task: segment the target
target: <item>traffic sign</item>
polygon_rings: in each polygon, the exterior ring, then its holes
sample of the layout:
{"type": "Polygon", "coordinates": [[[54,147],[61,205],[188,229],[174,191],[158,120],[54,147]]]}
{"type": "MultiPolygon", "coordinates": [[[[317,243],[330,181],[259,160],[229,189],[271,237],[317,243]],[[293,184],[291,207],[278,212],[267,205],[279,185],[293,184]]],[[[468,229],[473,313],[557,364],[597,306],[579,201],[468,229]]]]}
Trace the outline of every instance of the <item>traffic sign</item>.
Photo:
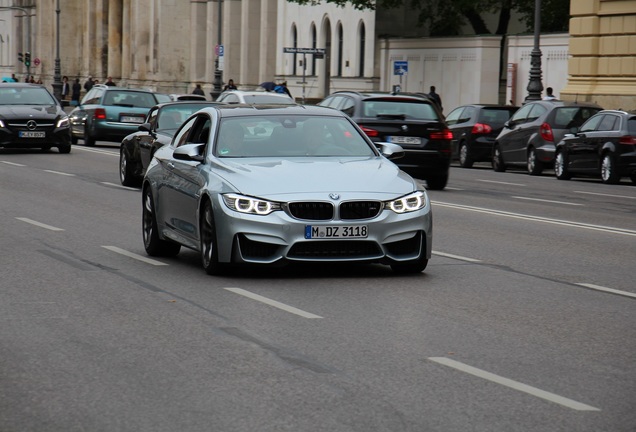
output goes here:
{"type": "Polygon", "coordinates": [[[223,57],[224,55],[224,45],[220,44],[222,45],[217,44],[215,47],[215,55],[220,56],[218,57],[223,57]]]}
{"type": "Polygon", "coordinates": [[[35,66],[39,66],[41,62],[41,61],[38,57],[34,58],[33,63],[35,66]]]}
{"type": "Polygon", "coordinates": [[[408,72],[408,61],[394,61],[394,75],[406,75],[408,72]]]}
{"type": "Polygon", "coordinates": [[[311,54],[320,54],[324,55],[326,51],[324,48],[304,48],[288,47],[284,47],[283,50],[284,53],[290,53],[311,54]]]}

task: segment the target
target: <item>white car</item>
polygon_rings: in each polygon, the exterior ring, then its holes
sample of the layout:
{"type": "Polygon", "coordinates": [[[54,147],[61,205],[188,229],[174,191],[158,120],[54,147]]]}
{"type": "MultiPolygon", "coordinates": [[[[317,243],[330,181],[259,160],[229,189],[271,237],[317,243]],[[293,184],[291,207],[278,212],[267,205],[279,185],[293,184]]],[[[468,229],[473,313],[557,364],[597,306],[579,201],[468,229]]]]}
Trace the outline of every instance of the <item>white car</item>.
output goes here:
{"type": "Polygon", "coordinates": [[[286,94],[263,91],[252,91],[230,90],[224,92],[217,98],[217,102],[220,102],[228,104],[274,104],[293,105],[297,103],[286,94]]]}

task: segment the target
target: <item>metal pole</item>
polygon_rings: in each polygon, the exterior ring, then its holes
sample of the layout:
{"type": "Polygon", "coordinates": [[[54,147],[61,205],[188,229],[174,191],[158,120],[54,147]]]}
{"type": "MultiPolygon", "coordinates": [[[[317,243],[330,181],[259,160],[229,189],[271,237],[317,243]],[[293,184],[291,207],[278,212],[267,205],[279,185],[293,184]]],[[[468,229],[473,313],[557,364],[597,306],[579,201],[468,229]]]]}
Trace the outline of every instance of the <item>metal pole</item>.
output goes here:
{"type": "Polygon", "coordinates": [[[62,84],[61,79],[60,56],[60,0],[56,0],[56,53],[54,73],[54,77],[53,88],[54,95],[61,103],[62,97],[62,84]]]}
{"type": "Polygon", "coordinates": [[[527,101],[536,100],[540,100],[543,88],[542,81],[541,59],[540,40],[540,36],[541,20],[540,16],[541,6],[541,0],[535,0],[534,40],[534,47],[531,53],[531,58],[530,79],[527,88],[528,92],[527,101]]]}
{"type": "MultiPolygon", "coordinates": [[[[213,100],[216,100],[222,92],[222,72],[219,68],[220,52],[216,53],[215,66],[214,78],[213,83],[213,89],[211,93],[213,100]]],[[[222,0],[218,0],[218,29],[217,44],[220,50],[222,43],[222,0]]]]}

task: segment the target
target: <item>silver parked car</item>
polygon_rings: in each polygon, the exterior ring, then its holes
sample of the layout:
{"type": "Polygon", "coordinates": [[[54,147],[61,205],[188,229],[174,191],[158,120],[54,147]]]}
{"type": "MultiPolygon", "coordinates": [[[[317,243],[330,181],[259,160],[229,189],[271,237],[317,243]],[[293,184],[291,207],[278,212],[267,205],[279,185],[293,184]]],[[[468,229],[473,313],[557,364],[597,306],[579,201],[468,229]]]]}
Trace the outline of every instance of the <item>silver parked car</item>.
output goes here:
{"type": "Polygon", "coordinates": [[[431,204],[423,187],[388,159],[403,156],[403,149],[397,144],[371,142],[362,130],[345,114],[335,110],[312,106],[269,106],[220,105],[200,110],[184,122],[170,144],[158,149],[146,173],[142,187],[143,207],[143,241],[147,253],[152,256],[175,256],[182,246],[198,251],[207,274],[219,274],[231,263],[271,264],[291,261],[310,262],[377,262],[390,265],[394,271],[407,273],[424,271],[431,256],[432,236],[431,204]]]}

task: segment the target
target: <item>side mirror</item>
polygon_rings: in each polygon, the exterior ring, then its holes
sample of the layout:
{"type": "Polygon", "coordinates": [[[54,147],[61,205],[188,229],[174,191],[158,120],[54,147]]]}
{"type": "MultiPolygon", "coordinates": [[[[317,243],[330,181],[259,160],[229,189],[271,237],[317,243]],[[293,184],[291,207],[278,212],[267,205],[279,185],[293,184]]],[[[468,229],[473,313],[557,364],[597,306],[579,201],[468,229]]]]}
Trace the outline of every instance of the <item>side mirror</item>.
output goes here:
{"type": "Polygon", "coordinates": [[[178,160],[199,162],[200,163],[204,161],[203,153],[205,145],[204,143],[199,143],[197,144],[187,144],[179,147],[175,149],[173,153],[173,157],[178,160]]]}
{"type": "Polygon", "coordinates": [[[570,132],[573,134],[577,134],[577,133],[579,130],[579,128],[575,126],[570,128],[570,132]]]}
{"type": "Polygon", "coordinates": [[[390,160],[398,159],[404,156],[405,153],[403,148],[396,144],[385,142],[376,142],[375,144],[383,156],[390,160]]]}
{"type": "Polygon", "coordinates": [[[138,126],[138,130],[141,131],[149,133],[151,137],[156,138],[156,135],[154,131],[152,130],[151,125],[150,123],[144,123],[138,126]]]}

